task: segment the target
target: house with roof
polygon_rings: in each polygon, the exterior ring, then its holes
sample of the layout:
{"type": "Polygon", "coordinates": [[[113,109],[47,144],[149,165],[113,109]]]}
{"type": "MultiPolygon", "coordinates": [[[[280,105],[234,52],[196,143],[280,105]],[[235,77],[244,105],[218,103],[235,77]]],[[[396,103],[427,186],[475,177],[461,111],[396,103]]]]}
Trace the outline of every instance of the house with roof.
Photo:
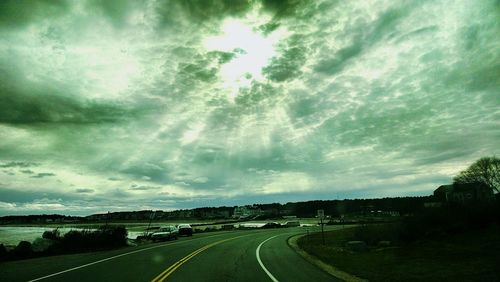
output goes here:
{"type": "Polygon", "coordinates": [[[493,193],[493,189],[487,185],[483,183],[478,182],[476,183],[456,183],[449,185],[444,185],[440,186],[435,190],[433,194],[435,198],[441,202],[457,203],[464,204],[476,202],[488,202],[492,201],[496,198],[493,193]]]}

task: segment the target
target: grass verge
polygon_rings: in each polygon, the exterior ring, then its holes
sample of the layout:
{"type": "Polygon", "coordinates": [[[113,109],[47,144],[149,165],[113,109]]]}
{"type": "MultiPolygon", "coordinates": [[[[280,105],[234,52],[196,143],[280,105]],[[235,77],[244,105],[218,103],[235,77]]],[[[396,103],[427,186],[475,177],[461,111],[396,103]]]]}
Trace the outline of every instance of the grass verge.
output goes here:
{"type": "Polygon", "coordinates": [[[496,225],[489,228],[467,232],[433,240],[429,239],[387,247],[369,247],[365,252],[352,252],[345,248],[346,242],[358,239],[360,229],[352,228],[329,232],[325,232],[325,245],[322,244],[321,232],[302,237],[298,241],[298,246],[311,255],[341,270],[371,281],[500,281],[500,228],[496,225]]]}

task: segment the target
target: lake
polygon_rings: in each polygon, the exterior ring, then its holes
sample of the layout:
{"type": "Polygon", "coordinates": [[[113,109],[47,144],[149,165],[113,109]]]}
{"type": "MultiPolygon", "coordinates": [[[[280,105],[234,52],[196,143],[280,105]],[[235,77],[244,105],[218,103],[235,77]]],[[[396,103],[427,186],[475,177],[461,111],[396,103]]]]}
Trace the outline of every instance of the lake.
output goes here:
{"type": "MultiPolygon", "coordinates": [[[[16,227],[8,226],[0,226],[0,244],[8,245],[13,246],[17,245],[21,241],[26,241],[33,242],[37,238],[41,238],[43,233],[46,231],[54,230],[56,228],[46,227],[22,227],[14,226],[16,227]]],[[[128,239],[135,239],[137,236],[142,234],[144,232],[132,231],[128,231],[128,239]]],[[[72,228],[66,227],[57,229],[63,234],[71,230],[83,230],[80,228],[72,228]]]]}

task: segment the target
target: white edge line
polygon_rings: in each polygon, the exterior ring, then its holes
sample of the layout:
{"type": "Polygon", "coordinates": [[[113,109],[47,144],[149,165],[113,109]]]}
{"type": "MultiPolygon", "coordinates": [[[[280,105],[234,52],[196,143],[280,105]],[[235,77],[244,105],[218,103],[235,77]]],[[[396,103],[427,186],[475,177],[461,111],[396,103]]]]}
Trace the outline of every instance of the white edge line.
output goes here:
{"type": "MultiPolygon", "coordinates": [[[[118,255],[96,261],[72,268],[55,273],[42,277],[31,280],[27,282],[37,281],[55,276],[72,271],[86,267],[100,263],[117,258],[128,255],[144,251],[169,245],[175,244],[176,243],[172,243],[168,244],[164,244],[143,249],[137,250],[130,252],[118,255]]],[[[180,242],[175,242],[178,243],[180,242]]]]}
{"type": "MultiPolygon", "coordinates": [[[[180,242],[166,243],[164,244],[155,246],[142,249],[133,251],[126,253],[117,255],[86,264],[68,269],[48,275],[34,279],[28,281],[28,282],[32,282],[41,280],[45,279],[65,273],[69,272],[83,268],[100,263],[110,260],[125,256],[132,254],[141,252],[153,249],[181,243],[185,242],[189,242],[187,241],[184,241],[180,242]]],[[[218,235],[214,235],[212,236],[202,237],[205,238],[214,237],[224,235],[222,234],[218,235]]]]}
{"type": "Polygon", "coordinates": [[[260,243],[256,250],[256,257],[261,267],[273,282],[279,282],[268,270],[264,265],[261,260],[260,257],[260,249],[263,244],[272,239],[280,235],[276,235],[267,239],[260,243]]]}

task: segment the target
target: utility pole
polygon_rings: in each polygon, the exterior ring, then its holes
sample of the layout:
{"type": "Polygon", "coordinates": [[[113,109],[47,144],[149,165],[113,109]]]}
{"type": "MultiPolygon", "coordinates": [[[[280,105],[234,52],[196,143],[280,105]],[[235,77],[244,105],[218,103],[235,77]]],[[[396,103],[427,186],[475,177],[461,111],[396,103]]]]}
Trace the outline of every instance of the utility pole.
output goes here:
{"type": "Polygon", "coordinates": [[[147,232],[151,231],[150,230],[150,227],[153,219],[155,215],[156,211],[150,211],[153,213],[150,215],[150,219],[148,225],[147,232]]]}
{"type": "Polygon", "coordinates": [[[324,246],[325,244],[324,229],[324,225],[323,221],[324,217],[324,210],[317,210],[317,213],[320,220],[321,229],[322,237],[322,242],[324,246]]]}
{"type": "Polygon", "coordinates": [[[107,212],[107,213],[105,225],[105,229],[109,228],[108,227],[108,225],[110,217],[110,211],[107,212]]]}

